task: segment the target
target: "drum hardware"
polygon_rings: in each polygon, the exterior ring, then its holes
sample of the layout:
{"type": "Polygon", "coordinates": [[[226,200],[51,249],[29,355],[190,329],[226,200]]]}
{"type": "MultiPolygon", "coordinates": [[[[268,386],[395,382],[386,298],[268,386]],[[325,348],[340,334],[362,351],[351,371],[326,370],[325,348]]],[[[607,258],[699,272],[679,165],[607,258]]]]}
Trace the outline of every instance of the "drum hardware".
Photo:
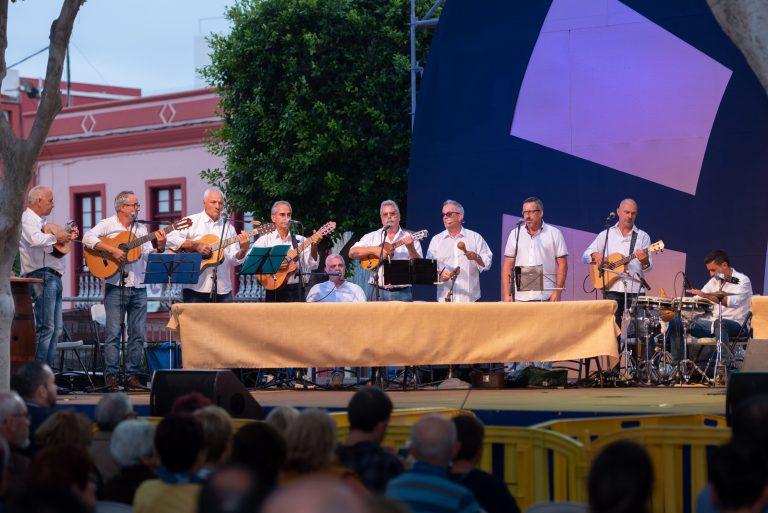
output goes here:
{"type": "Polygon", "coordinates": [[[683,328],[682,347],[683,352],[682,358],[677,365],[677,376],[679,379],[679,384],[689,384],[692,377],[697,373],[701,375],[702,379],[708,381],[708,377],[697,364],[688,358],[688,349],[687,347],[690,334],[690,325],[697,318],[709,312],[713,304],[712,302],[700,297],[681,297],[673,299],[673,309],[679,317],[683,328]]]}
{"type": "Polygon", "coordinates": [[[726,386],[727,382],[727,369],[723,360],[722,350],[723,346],[723,326],[722,309],[723,311],[722,299],[726,297],[735,294],[722,291],[711,294],[718,297],[718,333],[716,333],[716,352],[715,363],[713,371],[713,376],[710,383],[713,387],[718,386],[726,386]]]}

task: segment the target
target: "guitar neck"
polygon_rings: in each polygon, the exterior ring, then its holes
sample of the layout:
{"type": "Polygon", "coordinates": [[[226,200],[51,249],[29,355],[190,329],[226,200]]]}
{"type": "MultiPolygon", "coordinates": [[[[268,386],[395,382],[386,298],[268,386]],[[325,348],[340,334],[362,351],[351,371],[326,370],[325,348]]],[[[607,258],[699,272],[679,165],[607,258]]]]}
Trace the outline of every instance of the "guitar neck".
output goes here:
{"type": "Polygon", "coordinates": [[[616,267],[620,267],[625,265],[632,261],[637,256],[633,254],[624,257],[621,259],[610,263],[609,268],[611,269],[615,269],[616,267]]]}
{"type": "Polygon", "coordinates": [[[168,225],[160,230],[149,233],[145,236],[139,237],[129,242],[126,246],[127,249],[131,249],[142,245],[147,242],[150,242],[156,239],[161,232],[166,234],[173,230],[173,224],[168,225]]]}

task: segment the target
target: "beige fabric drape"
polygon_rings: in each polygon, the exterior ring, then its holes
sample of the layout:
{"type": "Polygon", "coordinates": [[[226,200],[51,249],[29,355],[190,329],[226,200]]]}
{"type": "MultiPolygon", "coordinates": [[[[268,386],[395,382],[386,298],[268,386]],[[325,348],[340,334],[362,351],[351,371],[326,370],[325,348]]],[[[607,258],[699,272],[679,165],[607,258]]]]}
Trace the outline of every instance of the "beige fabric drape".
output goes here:
{"type": "Polygon", "coordinates": [[[616,337],[618,330],[614,321],[615,301],[574,301],[554,303],[424,303],[382,302],[375,303],[174,304],[168,327],[178,332],[182,345],[184,368],[264,368],[330,366],[368,366],[477,363],[519,361],[555,361],[598,356],[617,357],[616,337]]]}
{"type": "Polygon", "coordinates": [[[751,322],[753,330],[753,338],[758,339],[768,339],[768,296],[753,296],[751,300],[751,309],[753,316],[751,322]]]}

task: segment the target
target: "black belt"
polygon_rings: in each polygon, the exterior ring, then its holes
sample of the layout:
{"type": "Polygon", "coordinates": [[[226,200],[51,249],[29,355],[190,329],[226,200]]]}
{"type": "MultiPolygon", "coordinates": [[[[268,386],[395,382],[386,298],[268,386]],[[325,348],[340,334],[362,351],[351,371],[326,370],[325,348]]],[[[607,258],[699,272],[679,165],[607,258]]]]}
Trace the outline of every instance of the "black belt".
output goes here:
{"type": "Polygon", "coordinates": [[[38,269],[29,273],[27,273],[27,276],[31,275],[31,274],[39,272],[48,273],[52,274],[60,278],[62,277],[62,273],[59,272],[49,267],[44,267],[39,269],[38,269]]]}

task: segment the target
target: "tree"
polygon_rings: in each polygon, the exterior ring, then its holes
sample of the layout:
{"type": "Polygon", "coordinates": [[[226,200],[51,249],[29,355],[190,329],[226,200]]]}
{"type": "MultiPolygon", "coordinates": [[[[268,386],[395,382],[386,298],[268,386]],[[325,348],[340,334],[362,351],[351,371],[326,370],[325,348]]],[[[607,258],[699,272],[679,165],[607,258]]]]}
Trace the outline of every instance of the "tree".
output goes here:
{"type": "MultiPolygon", "coordinates": [[[[226,12],[234,27],[228,36],[212,36],[212,64],[201,71],[210,84],[218,88],[224,126],[215,133],[209,150],[225,158],[226,168],[204,171],[203,177],[222,187],[237,209],[265,214],[276,199],[289,200],[308,228],[317,227],[329,219],[337,220],[340,230],[366,231],[377,224],[380,201],[393,198],[404,210],[411,131],[410,118],[409,2],[401,0],[242,0],[226,12]]],[[[426,51],[429,31],[419,31],[419,49],[426,51]]],[[[418,6],[423,9],[432,3],[424,0],[418,6]]]]}
{"type": "MultiPolygon", "coordinates": [[[[34,167],[54,119],[62,107],[60,84],[65,55],[76,16],[85,0],[64,0],[58,17],[52,24],[45,82],[37,112],[28,137],[22,140],[14,134],[5,116],[0,116],[0,158],[2,162],[2,175],[0,179],[0,273],[0,390],[8,390],[10,375],[10,333],[14,310],[14,303],[11,294],[9,277],[19,245],[21,219],[27,188],[33,176],[34,167]]],[[[0,0],[0,80],[4,79],[7,71],[5,57],[7,46],[8,0],[0,0]]]]}

